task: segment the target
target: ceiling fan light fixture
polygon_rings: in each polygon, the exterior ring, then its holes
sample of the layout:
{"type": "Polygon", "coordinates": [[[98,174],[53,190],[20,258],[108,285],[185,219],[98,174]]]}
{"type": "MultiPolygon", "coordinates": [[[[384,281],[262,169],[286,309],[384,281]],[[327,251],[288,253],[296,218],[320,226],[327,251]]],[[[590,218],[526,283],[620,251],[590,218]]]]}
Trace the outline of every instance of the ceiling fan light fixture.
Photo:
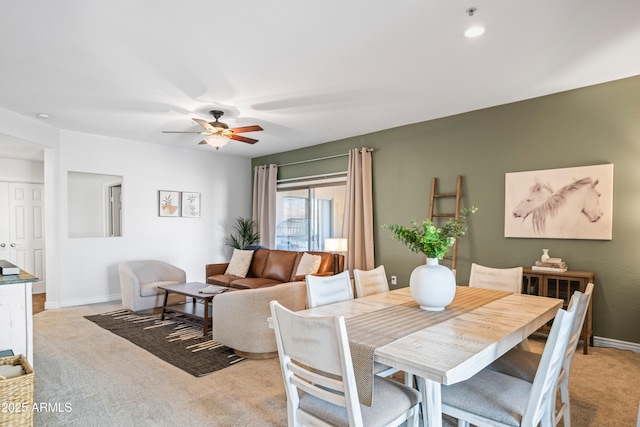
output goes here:
{"type": "Polygon", "coordinates": [[[218,149],[222,147],[227,144],[230,140],[227,138],[223,136],[216,135],[212,135],[212,136],[203,137],[206,142],[206,143],[218,149]]]}

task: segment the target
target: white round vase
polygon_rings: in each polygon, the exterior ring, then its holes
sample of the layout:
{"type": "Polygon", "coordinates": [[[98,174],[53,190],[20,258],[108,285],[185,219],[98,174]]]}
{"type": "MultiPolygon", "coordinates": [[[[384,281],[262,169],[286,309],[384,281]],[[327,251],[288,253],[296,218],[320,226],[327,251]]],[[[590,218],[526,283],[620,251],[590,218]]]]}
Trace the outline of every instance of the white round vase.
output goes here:
{"type": "Polygon", "coordinates": [[[410,289],[413,299],[419,304],[421,309],[429,311],[442,311],[449,304],[453,301],[456,290],[456,284],[455,277],[451,269],[441,265],[440,266],[437,258],[427,258],[426,264],[416,267],[411,274],[410,279],[410,289]]]}

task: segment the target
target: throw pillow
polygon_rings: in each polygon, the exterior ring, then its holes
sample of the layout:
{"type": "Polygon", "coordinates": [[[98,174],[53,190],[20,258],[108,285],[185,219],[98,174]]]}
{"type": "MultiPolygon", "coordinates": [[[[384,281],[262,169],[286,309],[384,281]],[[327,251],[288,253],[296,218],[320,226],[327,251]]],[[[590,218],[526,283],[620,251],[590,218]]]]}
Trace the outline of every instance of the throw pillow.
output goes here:
{"type": "Polygon", "coordinates": [[[224,274],[229,275],[238,276],[243,278],[247,275],[252,259],[254,251],[250,250],[246,250],[234,249],[232,257],[226,270],[224,274]]]}
{"type": "Polygon", "coordinates": [[[321,262],[321,255],[313,255],[305,252],[302,256],[299,263],[296,271],[295,276],[305,276],[309,274],[314,274],[318,272],[321,262]]]}

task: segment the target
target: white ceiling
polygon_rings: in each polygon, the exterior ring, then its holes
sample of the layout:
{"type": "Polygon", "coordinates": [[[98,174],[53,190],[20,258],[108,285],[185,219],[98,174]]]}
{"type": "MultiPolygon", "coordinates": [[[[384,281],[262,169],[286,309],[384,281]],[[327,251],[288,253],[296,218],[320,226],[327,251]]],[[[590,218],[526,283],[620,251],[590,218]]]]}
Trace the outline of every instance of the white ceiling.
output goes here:
{"type": "Polygon", "coordinates": [[[265,131],[242,135],[260,140],[255,146],[232,141],[219,152],[249,157],[274,153],[636,75],[640,75],[640,0],[541,0],[537,1],[453,0],[329,0],[321,1],[279,0],[116,0],[102,1],[80,0],[0,0],[0,107],[28,117],[47,112],[49,125],[64,129],[203,150],[215,150],[208,146],[198,146],[200,135],[160,133],[164,130],[200,131],[191,117],[209,119],[208,110],[219,109],[226,113],[221,120],[231,127],[259,124],[265,131]],[[466,40],[461,32],[475,22],[487,26],[485,36],[466,40]],[[465,13],[470,6],[478,9],[472,18],[465,13]]]}

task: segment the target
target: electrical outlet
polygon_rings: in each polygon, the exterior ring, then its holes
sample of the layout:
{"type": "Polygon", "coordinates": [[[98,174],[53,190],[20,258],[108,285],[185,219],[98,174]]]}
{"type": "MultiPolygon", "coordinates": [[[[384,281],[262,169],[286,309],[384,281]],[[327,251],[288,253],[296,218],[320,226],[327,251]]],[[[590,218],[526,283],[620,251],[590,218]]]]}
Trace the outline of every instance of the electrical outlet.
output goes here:
{"type": "Polygon", "coordinates": [[[397,276],[393,275],[392,277],[391,275],[391,284],[393,285],[397,285],[397,276]]]}

